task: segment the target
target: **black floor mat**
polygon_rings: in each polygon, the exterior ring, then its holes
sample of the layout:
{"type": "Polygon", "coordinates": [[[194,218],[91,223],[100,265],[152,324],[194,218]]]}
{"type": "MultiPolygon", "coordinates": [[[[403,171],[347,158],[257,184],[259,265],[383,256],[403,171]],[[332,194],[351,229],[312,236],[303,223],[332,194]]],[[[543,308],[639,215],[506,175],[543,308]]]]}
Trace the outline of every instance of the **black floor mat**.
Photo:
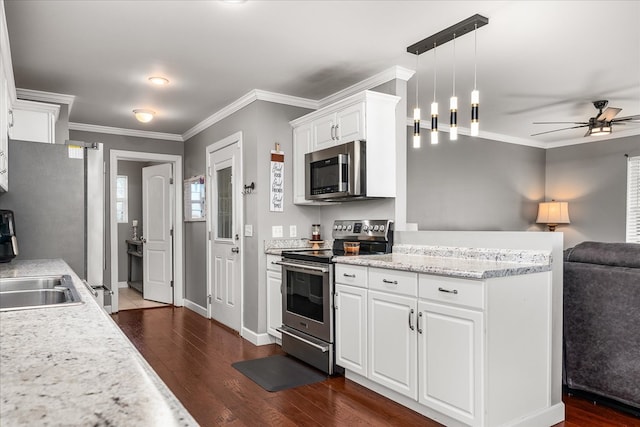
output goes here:
{"type": "Polygon", "coordinates": [[[281,355],[276,355],[263,358],[238,362],[232,364],[233,367],[258,384],[267,391],[273,392],[305,385],[321,381],[327,378],[327,375],[320,371],[303,363],[292,357],[281,355]]]}

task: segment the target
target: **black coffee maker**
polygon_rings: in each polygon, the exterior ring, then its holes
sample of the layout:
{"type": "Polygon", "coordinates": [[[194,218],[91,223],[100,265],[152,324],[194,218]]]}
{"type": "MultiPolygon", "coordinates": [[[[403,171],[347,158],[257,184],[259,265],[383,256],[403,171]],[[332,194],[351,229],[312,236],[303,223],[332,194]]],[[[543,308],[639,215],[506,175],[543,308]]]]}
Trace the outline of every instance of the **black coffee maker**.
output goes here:
{"type": "Polygon", "coordinates": [[[14,213],[10,210],[0,210],[0,263],[9,262],[18,255],[18,245],[15,230],[14,213]]]}

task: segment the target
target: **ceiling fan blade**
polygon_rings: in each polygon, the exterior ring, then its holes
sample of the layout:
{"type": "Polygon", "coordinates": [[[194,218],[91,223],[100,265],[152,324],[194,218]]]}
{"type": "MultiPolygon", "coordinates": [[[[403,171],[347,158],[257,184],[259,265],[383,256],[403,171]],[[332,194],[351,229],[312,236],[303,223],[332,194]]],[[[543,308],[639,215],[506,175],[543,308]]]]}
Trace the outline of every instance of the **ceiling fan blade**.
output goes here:
{"type": "Polygon", "coordinates": [[[610,121],[623,109],[619,108],[608,107],[598,116],[596,120],[599,121],[610,121]]]}
{"type": "Polygon", "coordinates": [[[552,130],[538,133],[533,134],[530,136],[535,136],[550,133],[565,130],[574,129],[588,126],[588,124],[584,124],[582,125],[565,128],[552,130]]]}
{"type": "Polygon", "coordinates": [[[612,122],[614,123],[622,121],[627,121],[640,120],[640,115],[632,115],[634,116],[619,117],[621,118],[613,119],[612,122]]]}
{"type": "Polygon", "coordinates": [[[564,121],[562,122],[533,122],[533,124],[571,124],[582,125],[586,125],[589,123],[587,122],[572,122],[564,121]]]}

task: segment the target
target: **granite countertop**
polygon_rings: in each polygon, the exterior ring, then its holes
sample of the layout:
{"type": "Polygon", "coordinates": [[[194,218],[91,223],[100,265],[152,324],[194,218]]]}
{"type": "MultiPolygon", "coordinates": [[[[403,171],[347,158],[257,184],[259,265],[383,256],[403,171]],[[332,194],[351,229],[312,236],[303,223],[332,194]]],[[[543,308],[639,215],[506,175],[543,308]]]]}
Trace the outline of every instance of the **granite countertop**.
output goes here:
{"type": "Polygon", "coordinates": [[[394,245],[392,254],[357,256],[338,256],[333,259],[338,263],[348,264],[391,269],[446,276],[473,279],[484,279],[551,271],[551,256],[549,252],[540,251],[504,250],[475,248],[457,248],[428,246],[394,245]]]}
{"type": "MultiPolygon", "coordinates": [[[[308,239],[273,239],[273,240],[264,240],[264,250],[265,254],[276,255],[281,255],[282,251],[286,250],[307,249],[311,249],[312,241],[308,239]]],[[[330,249],[332,246],[333,240],[323,240],[320,247],[324,249],[330,249]]]]}
{"type": "Polygon", "coordinates": [[[8,264],[0,265],[0,277],[70,274],[84,303],[80,305],[0,312],[0,419],[3,425],[86,425],[118,426],[131,425],[191,426],[197,423],[152,369],[111,318],[97,303],[77,275],[61,260],[41,260],[23,261],[15,260],[8,264]]]}

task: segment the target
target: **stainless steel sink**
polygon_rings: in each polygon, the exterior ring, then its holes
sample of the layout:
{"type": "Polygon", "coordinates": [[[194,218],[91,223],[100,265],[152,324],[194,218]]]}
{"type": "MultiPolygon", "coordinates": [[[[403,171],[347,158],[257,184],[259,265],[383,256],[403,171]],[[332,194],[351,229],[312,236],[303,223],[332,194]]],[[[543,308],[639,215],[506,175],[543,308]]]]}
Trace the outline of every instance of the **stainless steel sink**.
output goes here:
{"type": "Polygon", "coordinates": [[[59,275],[57,276],[43,276],[8,278],[0,278],[0,311],[16,310],[74,305],[83,303],[69,275],[59,275]]]}

